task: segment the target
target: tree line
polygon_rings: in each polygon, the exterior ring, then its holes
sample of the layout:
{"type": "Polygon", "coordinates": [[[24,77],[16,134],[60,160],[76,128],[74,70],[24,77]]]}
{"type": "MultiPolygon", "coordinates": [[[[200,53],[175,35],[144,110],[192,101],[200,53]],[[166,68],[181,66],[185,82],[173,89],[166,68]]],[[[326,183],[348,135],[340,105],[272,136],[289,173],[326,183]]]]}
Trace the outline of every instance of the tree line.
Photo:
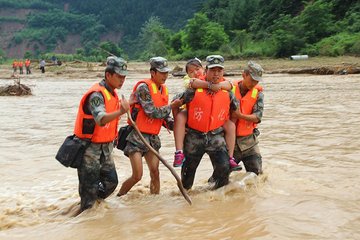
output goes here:
{"type": "MultiPolygon", "coordinates": [[[[313,56],[322,55],[331,56],[360,54],[360,2],[356,0],[250,0],[180,0],[170,3],[166,0],[140,0],[136,1],[128,0],[105,0],[101,1],[93,0],[84,1],[78,0],[34,0],[22,1],[0,0],[0,7],[18,8],[35,7],[41,2],[46,3],[47,11],[28,15],[26,19],[26,28],[14,35],[14,43],[21,43],[24,39],[46,45],[46,52],[51,52],[59,41],[64,41],[68,33],[80,33],[83,48],[79,49],[74,54],[77,58],[95,60],[101,59],[109,52],[115,52],[129,59],[147,59],[152,56],[161,55],[173,60],[186,59],[196,56],[203,57],[210,53],[219,53],[228,58],[271,57],[286,57],[296,54],[307,54],[313,56]],[[121,32],[123,36],[119,42],[100,42],[101,34],[106,32],[121,32]],[[69,8],[67,12],[63,10],[66,3],[69,8]]],[[[39,51],[30,54],[38,55],[43,53],[39,51]]]]}

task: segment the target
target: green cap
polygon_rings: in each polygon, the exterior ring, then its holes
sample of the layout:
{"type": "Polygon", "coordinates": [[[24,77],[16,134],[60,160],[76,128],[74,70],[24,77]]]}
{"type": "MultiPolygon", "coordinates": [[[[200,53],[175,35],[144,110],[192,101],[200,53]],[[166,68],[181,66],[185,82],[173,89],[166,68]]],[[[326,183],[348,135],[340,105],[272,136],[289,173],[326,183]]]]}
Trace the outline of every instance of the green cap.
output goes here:
{"type": "Polygon", "coordinates": [[[216,67],[224,68],[224,58],[220,55],[210,55],[206,57],[206,62],[207,62],[206,66],[208,69],[216,67]]]}
{"type": "Polygon", "coordinates": [[[107,67],[107,68],[111,68],[114,69],[115,72],[120,75],[125,76],[127,75],[127,63],[123,58],[112,56],[111,56],[107,58],[107,63],[106,61],[107,67]]]}
{"type": "Polygon", "coordinates": [[[260,65],[255,62],[251,61],[249,61],[246,69],[248,70],[253,80],[260,81],[258,82],[263,81],[262,76],[264,70],[263,69],[260,65]]]}
{"type": "Polygon", "coordinates": [[[151,68],[155,68],[157,71],[162,72],[168,72],[170,71],[170,67],[169,69],[168,64],[167,59],[166,59],[162,57],[154,57],[150,59],[150,64],[151,68]]]}

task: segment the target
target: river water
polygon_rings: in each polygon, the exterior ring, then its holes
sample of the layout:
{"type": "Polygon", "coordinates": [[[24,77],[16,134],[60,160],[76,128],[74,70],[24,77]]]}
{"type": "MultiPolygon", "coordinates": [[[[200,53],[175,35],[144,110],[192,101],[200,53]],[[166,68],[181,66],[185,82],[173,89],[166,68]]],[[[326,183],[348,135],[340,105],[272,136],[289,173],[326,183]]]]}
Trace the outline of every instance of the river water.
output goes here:
{"type": "MultiPolygon", "coordinates": [[[[360,239],[360,190],[359,185],[360,169],[360,75],[335,76],[289,75],[274,75],[265,75],[265,110],[263,120],[260,126],[260,147],[263,157],[264,175],[258,178],[248,175],[244,171],[232,173],[229,186],[213,191],[208,190],[207,179],[213,170],[208,157],[204,157],[198,169],[193,189],[189,194],[194,204],[190,207],[178,190],[175,179],[165,167],[161,164],[161,194],[156,196],[149,195],[149,173],[145,165],[143,179],[126,196],[119,198],[114,194],[90,210],[76,217],[72,217],[78,207],[79,201],[77,190],[78,183],[76,170],[63,167],[53,158],[66,135],[71,135],[79,101],[82,95],[96,79],[74,79],[42,76],[21,81],[32,86],[34,96],[22,97],[0,97],[1,112],[0,117],[0,174],[1,178],[0,195],[0,239],[218,239],[360,239]]],[[[118,192],[121,183],[132,173],[129,161],[117,148],[114,153],[119,180],[118,192]]],[[[174,147],[173,136],[163,129],[161,133],[162,146],[160,154],[172,164],[174,147]]],[[[130,74],[120,92],[128,96],[136,81],[147,76],[143,74],[130,74]]],[[[182,90],[182,79],[169,77],[167,84],[171,95],[182,90]]],[[[122,117],[121,126],[126,121],[122,117]]],[[[175,169],[179,175],[181,169],[175,169]]]]}

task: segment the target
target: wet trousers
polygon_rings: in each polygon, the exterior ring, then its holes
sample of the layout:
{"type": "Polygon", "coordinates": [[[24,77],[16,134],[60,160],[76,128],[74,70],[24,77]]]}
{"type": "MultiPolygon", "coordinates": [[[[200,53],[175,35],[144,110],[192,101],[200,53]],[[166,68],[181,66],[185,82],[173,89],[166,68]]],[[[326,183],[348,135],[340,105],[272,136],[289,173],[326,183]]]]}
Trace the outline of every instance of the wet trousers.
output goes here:
{"type": "Polygon", "coordinates": [[[116,171],[114,162],[110,152],[105,155],[101,148],[96,151],[101,151],[101,155],[99,152],[95,152],[94,148],[90,147],[86,150],[83,161],[81,165],[78,169],[79,189],[79,193],[81,200],[81,211],[92,207],[97,199],[104,199],[108,197],[116,188],[118,184],[118,179],[116,171]]]}
{"type": "Polygon", "coordinates": [[[229,180],[230,169],[229,162],[229,157],[224,137],[222,132],[213,134],[212,132],[207,133],[203,133],[193,130],[189,130],[185,137],[184,145],[184,149],[185,161],[182,166],[181,173],[182,183],[185,189],[190,189],[192,186],[194,181],[196,170],[204,154],[207,153],[211,160],[213,168],[213,177],[215,185],[214,187],[218,188],[228,184],[229,180]]]}

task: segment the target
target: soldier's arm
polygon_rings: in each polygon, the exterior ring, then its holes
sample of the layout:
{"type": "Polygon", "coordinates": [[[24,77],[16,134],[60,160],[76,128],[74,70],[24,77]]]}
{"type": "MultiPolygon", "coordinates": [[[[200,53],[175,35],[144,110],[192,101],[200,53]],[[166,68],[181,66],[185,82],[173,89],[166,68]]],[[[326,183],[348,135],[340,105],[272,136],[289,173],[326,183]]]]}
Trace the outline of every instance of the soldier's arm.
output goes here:
{"type": "Polygon", "coordinates": [[[255,115],[258,120],[256,123],[260,123],[262,119],[264,108],[264,94],[261,92],[259,92],[257,101],[253,107],[253,115],[255,115]]]}
{"type": "Polygon", "coordinates": [[[183,91],[185,92],[179,93],[174,96],[172,101],[177,100],[175,99],[179,99],[183,101],[183,104],[186,104],[192,101],[193,97],[194,99],[195,91],[197,89],[186,89],[188,90],[183,91]]]}
{"type": "Polygon", "coordinates": [[[90,94],[88,102],[88,108],[94,118],[96,124],[103,126],[123,114],[129,109],[129,105],[126,99],[122,99],[121,107],[119,110],[109,113],[106,112],[106,110],[103,95],[99,92],[95,92],[91,94],[90,94]]]}
{"type": "Polygon", "coordinates": [[[171,111],[171,105],[168,105],[160,107],[156,107],[151,97],[151,95],[147,85],[144,82],[137,87],[136,93],[135,91],[135,96],[139,104],[141,105],[145,112],[148,117],[158,119],[163,119],[169,115],[171,111]]]}
{"type": "Polygon", "coordinates": [[[89,110],[94,119],[96,124],[101,126],[106,125],[101,123],[101,119],[105,116],[106,112],[104,99],[102,94],[99,92],[92,92],[88,98],[88,104],[86,104],[87,108],[88,111],[85,110],[86,113],[89,114],[89,110]]]}
{"type": "Polygon", "coordinates": [[[253,108],[253,113],[251,114],[244,114],[239,111],[236,111],[232,113],[232,117],[238,119],[244,119],[244,120],[256,123],[260,123],[262,115],[263,109],[263,94],[261,98],[259,93],[258,99],[256,103],[253,108]],[[256,107],[256,112],[254,112],[254,110],[256,107]]]}

